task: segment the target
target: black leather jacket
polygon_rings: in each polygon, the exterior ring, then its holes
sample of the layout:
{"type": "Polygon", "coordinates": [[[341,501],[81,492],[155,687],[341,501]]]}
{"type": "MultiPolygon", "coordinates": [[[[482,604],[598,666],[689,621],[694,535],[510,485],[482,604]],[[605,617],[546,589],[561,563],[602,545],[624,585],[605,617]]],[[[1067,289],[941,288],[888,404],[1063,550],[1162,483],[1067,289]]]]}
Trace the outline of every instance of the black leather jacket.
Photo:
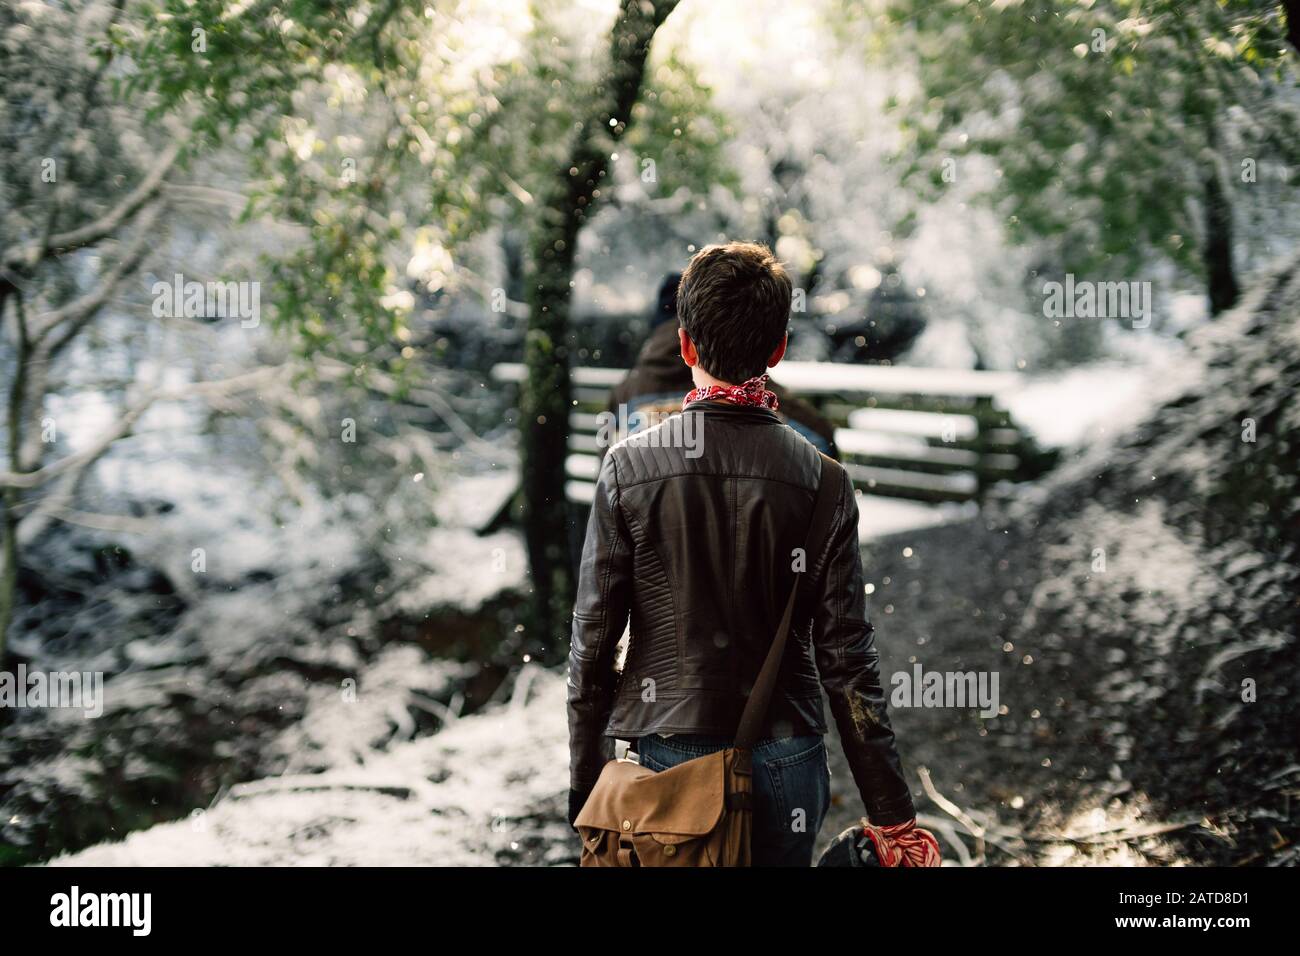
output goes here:
{"type": "MultiPolygon", "coordinates": [[[[568,688],[572,789],[588,792],[613,752],[614,738],[633,739],[654,732],[734,735],[746,697],[772,640],[793,580],[794,551],[803,548],[822,462],[812,446],[767,409],[709,400],[615,445],[604,457],[587,529],[572,628],[568,688]],[[630,615],[631,640],[621,672],[615,670],[616,649],[630,615]]],[[[763,736],[784,736],[826,732],[820,688],[826,691],[852,773],[872,823],[885,826],[913,818],[914,812],[889,723],[871,625],[865,620],[865,594],[857,532],[858,509],[851,483],[845,474],[829,539],[808,556],[792,630],[763,736]]]]}

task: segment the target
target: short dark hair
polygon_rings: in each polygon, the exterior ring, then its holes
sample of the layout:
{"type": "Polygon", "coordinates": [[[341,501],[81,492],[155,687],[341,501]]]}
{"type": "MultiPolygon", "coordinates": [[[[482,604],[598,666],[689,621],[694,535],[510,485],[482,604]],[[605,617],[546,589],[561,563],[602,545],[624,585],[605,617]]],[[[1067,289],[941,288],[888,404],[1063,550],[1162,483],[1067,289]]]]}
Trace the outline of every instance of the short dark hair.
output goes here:
{"type": "Polygon", "coordinates": [[[736,384],[765,372],[768,359],[787,333],[792,297],[792,285],[787,272],[765,244],[735,241],[703,247],[692,259],[682,275],[677,297],[677,316],[696,347],[701,368],[720,381],[736,384]]]}

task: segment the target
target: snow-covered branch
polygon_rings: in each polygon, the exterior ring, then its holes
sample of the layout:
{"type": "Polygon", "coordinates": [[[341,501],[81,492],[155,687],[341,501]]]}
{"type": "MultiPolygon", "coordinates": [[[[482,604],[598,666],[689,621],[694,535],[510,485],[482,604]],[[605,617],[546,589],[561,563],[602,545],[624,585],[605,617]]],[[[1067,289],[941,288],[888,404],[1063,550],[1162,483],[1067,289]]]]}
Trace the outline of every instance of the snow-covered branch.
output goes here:
{"type": "Polygon", "coordinates": [[[288,365],[282,365],[261,369],[216,381],[194,383],[181,389],[158,390],[147,394],[134,403],[118,420],[85,449],[31,472],[0,472],[0,488],[30,489],[39,487],[64,474],[83,470],[104,454],[113,443],[131,433],[135,425],[150,407],[157,402],[201,398],[215,401],[236,393],[268,386],[287,373],[288,365]]]}
{"type": "Polygon", "coordinates": [[[66,324],[67,326],[56,340],[49,342],[46,349],[51,355],[58,352],[106,304],[121,281],[134,272],[157,238],[152,231],[163,211],[164,203],[155,203],[145,209],[136,226],[136,233],[120,258],[107,272],[97,287],[82,297],[34,318],[31,323],[30,337],[37,345],[38,354],[41,350],[40,345],[50,334],[66,324]]]}
{"type": "Polygon", "coordinates": [[[182,137],[165,150],[158,161],[135,188],[102,216],[77,228],[51,235],[43,242],[35,242],[6,253],[0,264],[6,272],[14,272],[32,268],[45,258],[64,254],[93,245],[111,236],[138,213],[160,190],[167,176],[176,163],[187,140],[182,137]]]}

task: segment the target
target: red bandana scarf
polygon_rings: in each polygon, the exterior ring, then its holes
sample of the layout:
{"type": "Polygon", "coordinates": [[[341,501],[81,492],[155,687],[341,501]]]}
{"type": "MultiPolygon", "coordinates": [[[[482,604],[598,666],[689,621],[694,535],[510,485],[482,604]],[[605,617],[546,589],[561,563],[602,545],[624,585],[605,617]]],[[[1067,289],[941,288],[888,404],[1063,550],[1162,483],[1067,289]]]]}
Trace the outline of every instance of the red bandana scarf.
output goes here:
{"type": "Polygon", "coordinates": [[[873,826],[864,819],[860,822],[867,836],[872,840],[880,866],[932,867],[941,866],[940,853],[937,841],[930,831],[917,827],[914,819],[892,826],[873,826]]]}
{"type": "Polygon", "coordinates": [[[778,409],[779,405],[776,394],[766,388],[769,377],[766,373],[749,379],[740,385],[719,386],[715,385],[692,389],[685,397],[682,404],[683,411],[694,402],[719,398],[724,398],[740,405],[764,407],[774,411],[778,409]]]}

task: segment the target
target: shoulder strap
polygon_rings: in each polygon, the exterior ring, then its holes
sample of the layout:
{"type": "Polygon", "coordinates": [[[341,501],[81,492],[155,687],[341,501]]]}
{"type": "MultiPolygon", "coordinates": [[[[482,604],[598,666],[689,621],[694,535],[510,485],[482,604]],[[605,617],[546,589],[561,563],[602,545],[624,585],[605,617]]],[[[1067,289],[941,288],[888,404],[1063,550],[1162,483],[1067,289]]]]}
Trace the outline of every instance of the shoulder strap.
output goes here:
{"type": "MultiPolygon", "coordinates": [[[[791,624],[793,609],[802,572],[796,572],[795,579],[774,639],[742,714],[733,746],[738,749],[751,750],[758,739],[775,687],[791,624]]],[[[811,567],[828,535],[841,488],[842,465],[822,453],[822,465],[820,479],[805,545],[805,570],[811,567]]]]}

